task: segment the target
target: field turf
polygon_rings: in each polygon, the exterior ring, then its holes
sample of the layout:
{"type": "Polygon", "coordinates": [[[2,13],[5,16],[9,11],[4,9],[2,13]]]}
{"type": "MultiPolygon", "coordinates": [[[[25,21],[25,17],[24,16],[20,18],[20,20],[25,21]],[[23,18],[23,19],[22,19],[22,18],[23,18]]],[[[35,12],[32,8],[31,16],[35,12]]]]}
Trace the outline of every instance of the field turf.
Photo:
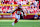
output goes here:
{"type": "Polygon", "coordinates": [[[12,26],[12,22],[14,22],[14,20],[0,20],[0,27],[40,27],[40,20],[19,20],[18,24],[17,22],[14,26],[12,26]]]}

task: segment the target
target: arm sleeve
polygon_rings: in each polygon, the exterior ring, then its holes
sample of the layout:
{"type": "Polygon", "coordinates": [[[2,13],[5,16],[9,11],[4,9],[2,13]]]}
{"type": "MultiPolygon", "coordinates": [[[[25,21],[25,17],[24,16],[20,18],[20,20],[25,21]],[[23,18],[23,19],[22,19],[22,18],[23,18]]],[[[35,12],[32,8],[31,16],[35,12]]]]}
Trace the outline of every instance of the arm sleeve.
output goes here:
{"type": "Polygon", "coordinates": [[[12,15],[15,11],[17,10],[13,10],[12,15]]]}

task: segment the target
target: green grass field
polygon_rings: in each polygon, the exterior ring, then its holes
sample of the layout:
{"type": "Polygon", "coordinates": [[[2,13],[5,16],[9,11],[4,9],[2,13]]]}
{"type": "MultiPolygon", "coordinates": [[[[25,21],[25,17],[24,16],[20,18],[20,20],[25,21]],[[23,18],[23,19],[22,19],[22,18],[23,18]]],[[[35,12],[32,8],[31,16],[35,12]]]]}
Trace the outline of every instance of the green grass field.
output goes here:
{"type": "Polygon", "coordinates": [[[40,27],[40,20],[19,20],[18,24],[17,22],[14,26],[12,26],[12,22],[15,20],[0,20],[0,27],[40,27]]]}

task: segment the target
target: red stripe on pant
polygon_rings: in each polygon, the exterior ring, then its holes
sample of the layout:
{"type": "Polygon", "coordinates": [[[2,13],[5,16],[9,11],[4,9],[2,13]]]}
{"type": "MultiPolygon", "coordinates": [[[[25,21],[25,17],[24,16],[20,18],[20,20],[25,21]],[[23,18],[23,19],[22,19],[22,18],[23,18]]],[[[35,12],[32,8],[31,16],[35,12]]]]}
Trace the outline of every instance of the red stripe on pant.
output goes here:
{"type": "Polygon", "coordinates": [[[14,23],[15,23],[19,22],[17,20],[19,19],[15,19],[14,23]]]}

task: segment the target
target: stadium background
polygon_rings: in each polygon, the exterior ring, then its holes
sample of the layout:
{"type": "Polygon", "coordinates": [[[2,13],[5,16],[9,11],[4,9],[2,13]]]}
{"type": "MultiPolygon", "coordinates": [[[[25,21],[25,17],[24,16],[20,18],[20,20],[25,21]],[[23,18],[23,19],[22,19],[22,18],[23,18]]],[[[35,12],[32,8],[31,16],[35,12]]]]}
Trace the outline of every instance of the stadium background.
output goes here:
{"type": "Polygon", "coordinates": [[[38,18],[39,19],[40,19],[40,8],[39,10],[40,1],[38,0],[0,0],[0,27],[36,27],[40,27],[40,20],[24,20],[25,19],[34,19],[35,12],[37,14],[38,18]],[[23,5],[22,6],[22,8],[24,12],[25,14],[27,14],[22,17],[20,14],[21,18],[18,23],[17,23],[13,26],[12,26],[12,22],[13,22],[15,21],[11,19],[15,19],[15,15],[14,14],[16,13],[12,14],[12,12],[15,8],[16,9],[19,4],[23,5]],[[23,20],[21,20],[22,18],[23,20]],[[10,19],[10,20],[9,21],[9,19],[10,19]]]}
{"type": "Polygon", "coordinates": [[[38,16],[38,19],[40,19],[39,16],[40,18],[40,14],[39,5],[39,1],[37,0],[0,0],[0,20],[1,18],[4,19],[14,19],[15,17],[14,13],[13,15],[12,12],[15,8],[16,9],[19,4],[22,5],[22,8],[24,12],[26,15],[26,17],[24,14],[24,18],[21,19],[33,19],[35,14],[39,15],[38,16]]]}

